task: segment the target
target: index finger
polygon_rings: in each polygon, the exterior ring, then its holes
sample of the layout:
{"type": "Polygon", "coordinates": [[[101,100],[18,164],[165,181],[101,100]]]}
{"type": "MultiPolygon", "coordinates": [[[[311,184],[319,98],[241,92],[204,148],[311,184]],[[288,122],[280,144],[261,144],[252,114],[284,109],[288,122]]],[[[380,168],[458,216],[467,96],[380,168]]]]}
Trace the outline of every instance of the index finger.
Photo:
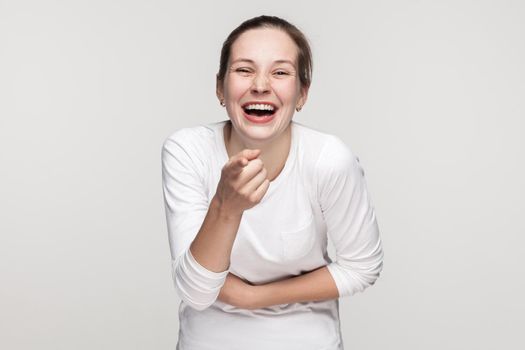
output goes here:
{"type": "Polygon", "coordinates": [[[231,159],[231,164],[234,172],[239,172],[248,164],[250,160],[255,158],[256,157],[260,154],[260,149],[243,149],[242,151],[234,155],[231,159]]]}
{"type": "Polygon", "coordinates": [[[248,160],[241,154],[239,154],[232,158],[231,165],[232,170],[236,172],[240,172],[248,163],[248,160]]]}

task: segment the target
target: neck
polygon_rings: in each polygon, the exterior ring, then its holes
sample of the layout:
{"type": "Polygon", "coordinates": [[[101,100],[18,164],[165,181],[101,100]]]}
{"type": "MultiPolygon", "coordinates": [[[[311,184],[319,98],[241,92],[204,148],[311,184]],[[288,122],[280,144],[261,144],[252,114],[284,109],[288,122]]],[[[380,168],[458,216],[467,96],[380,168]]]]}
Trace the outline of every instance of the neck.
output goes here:
{"type": "Polygon", "coordinates": [[[245,140],[240,137],[233,127],[231,121],[228,121],[225,126],[224,131],[224,139],[229,159],[230,158],[245,149],[260,149],[261,151],[259,157],[263,162],[268,173],[267,177],[272,182],[281,172],[287,160],[291,145],[291,122],[283,133],[270,142],[259,142],[251,140],[245,140]]]}

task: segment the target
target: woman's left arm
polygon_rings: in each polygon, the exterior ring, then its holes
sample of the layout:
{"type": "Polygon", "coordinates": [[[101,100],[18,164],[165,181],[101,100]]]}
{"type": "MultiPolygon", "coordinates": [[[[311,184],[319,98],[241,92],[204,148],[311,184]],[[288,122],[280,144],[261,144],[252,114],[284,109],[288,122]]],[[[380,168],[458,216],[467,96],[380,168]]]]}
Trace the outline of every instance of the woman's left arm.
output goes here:
{"type": "Polygon", "coordinates": [[[327,226],[327,233],[330,237],[334,245],[336,253],[336,260],[326,266],[335,281],[340,297],[350,296],[367,288],[375,283],[382,271],[384,254],[374,207],[368,191],[363,169],[358,158],[341,139],[333,135],[323,148],[316,169],[316,184],[320,206],[327,226]]]}
{"type": "Polygon", "coordinates": [[[254,309],[283,304],[334,299],[339,297],[337,286],[326,266],[320,268],[298,276],[268,283],[263,285],[252,285],[244,281],[237,276],[229,273],[219,295],[218,299],[224,302],[237,307],[245,309],[254,309]]]}
{"type": "Polygon", "coordinates": [[[275,305],[301,302],[318,301],[334,299],[339,297],[338,289],[332,276],[325,265],[320,268],[298,276],[279,281],[272,282],[264,285],[253,286],[253,306],[256,308],[266,307],[275,305]]]}

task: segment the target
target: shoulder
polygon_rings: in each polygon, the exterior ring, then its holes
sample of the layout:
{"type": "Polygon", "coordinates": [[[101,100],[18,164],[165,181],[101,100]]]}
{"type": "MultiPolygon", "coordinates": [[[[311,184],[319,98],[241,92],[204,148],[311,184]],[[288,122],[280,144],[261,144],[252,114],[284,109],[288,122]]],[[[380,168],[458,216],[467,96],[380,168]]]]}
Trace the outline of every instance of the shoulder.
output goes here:
{"type": "Polygon", "coordinates": [[[341,171],[349,166],[356,166],[357,157],[346,143],[339,137],[335,135],[329,135],[324,145],[317,163],[317,168],[322,171],[324,170],[341,171]]]}
{"type": "Polygon", "coordinates": [[[169,149],[174,147],[177,145],[180,147],[188,147],[197,146],[202,144],[208,142],[213,139],[213,133],[214,131],[213,124],[209,124],[205,125],[201,125],[189,127],[184,127],[176,130],[167,136],[164,141],[162,147],[169,149]]]}
{"type": "Polygon", "coordinates": [[[296,129],[299,136],[299,147],[301,155],[305,163],[309,163],[309,166],[316,175],[323,175],[327,173],[342,172],[353,166],[357,166],[358,159],[349,146],[338,136],[313,128],[304,125],[296,122],[296,129]]]}
{"type": "Polygon", "coordinates": [[[364,171],[360,164],[357,156],[352,151],[349,146],[338,137],[333,135],[326,144],[317,163],[316,170],[316,177],[319,190],[325,191],[332,188],[340,189],[347,185],[361,183],[364,176],[364,171]]]}
{"type": "Polygon", "coordinates": [[[176,160],[183,163],[190,163],[202,169],[206,162],[216,149],[214,145],[215,135],[218,129],[218,123],[210,123],[201,125],[181,128],[174,131],[165,138],[162,144],[161,152],[163,161],[176,160]]]}
{"type": "Polygon", "coordinates": [[[303,163],[309,167],[314,167],[321,154],[323,149],[326,145],[332,135],[318,129],[296,122],[294,122],[294,131],[296,139],[296,145],[300,159],[303,163]]]}

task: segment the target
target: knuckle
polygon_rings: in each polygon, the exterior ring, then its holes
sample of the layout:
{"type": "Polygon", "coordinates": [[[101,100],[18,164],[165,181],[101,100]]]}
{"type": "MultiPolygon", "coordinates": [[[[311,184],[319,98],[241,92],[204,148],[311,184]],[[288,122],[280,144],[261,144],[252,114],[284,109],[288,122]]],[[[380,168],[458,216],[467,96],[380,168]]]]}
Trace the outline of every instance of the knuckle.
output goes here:
{"type": "Polygon", "coordinates": [[[250,197],[249,196],[249,192],[248,194],[247,190],[243,189],[240,189],[237,191],[240,196],[244,198],[250,197]]]}
{"type": "Polygon", "coordinates": [[[249,197],[250,198],[248,198],[251,203],[255,203],[255,204],[259,203],[259,199],[256,193],[252,193],[249,197]]]}
{"type": "Polygon", "coordinates": [[[240,192],[240,189],[237,183],[232,181],[230,184],[231,190],[233,192],[237,193],[239,196],[240,192]]]}

